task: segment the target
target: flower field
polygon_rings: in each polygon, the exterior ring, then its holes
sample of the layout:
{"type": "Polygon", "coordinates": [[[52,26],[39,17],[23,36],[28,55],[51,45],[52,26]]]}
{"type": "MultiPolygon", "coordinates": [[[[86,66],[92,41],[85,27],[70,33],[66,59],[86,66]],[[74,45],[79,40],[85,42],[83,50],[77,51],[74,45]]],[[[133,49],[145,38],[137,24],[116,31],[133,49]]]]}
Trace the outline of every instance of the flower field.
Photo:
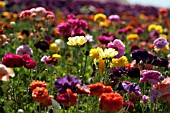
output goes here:
{"type": "Polygon", "coordinates": [[[0,113],[170,113],[170,52],[169,48],[170,36],[170,21],[169,10],[164,8],[146,7],[138,5],[134,6],[116,3],[103,3],[88,1],[60,1],[47,0],[41,1],[36,0],[32,3],[28,0],[22,1],[9,0],[8,2],[0,1],[0,91],[0,113]]]}

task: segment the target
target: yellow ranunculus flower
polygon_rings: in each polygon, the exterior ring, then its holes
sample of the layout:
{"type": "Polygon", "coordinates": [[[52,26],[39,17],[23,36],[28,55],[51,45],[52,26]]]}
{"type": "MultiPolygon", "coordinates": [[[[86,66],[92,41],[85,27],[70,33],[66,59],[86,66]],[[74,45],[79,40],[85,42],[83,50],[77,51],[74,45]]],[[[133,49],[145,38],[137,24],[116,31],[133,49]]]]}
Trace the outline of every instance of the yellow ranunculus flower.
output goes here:
{"type": "Polygon", "coordinates": [[[105,15],[101,13],[97,14],[94,16],[94,21],[98,23],[103,22],[107,19],[106,15],[105,15]]]}
{"type": "Polygon", "coordinates": [[[126,66],[128,64],[128,60],[126,56],[123,56],[119,58],[113,58],[111,64],[110,62],[110,67],[119,67],[126,66]]]}
{"type": "Polygon", "coordinates": [[[57,54],[53,54],[52,57],[54,58],[61,59],[62,58],[61,55],[57,54]]]}
{"type": "Polygon", "coordinates": [[[85,37],[83,36],[77,36],[73,37],[69,37],[68,40],[67,44],[71,46],[80,46],[84,45],[87,41],[85,37]]]}
{"type": "Polygon", "coordinates": [[[138,34],[129,34],[128,36],[127,34],[126,40],[129,42],[138,40],[139,38],[138,34]]]}
{"type": "Polygon", "coordinates": [[[94,63],[96,68],[99,69],[100,74],[104,74],[103,73],[106,67],[105,60],[104,60],[101,58],[97,59],[94,59],[94,63]]]}
{"type": "Polygon", "coordinates": [[[102,48],[100,51],[99,49],[99,58],[112,58],[118,54],[118,53],[115,49],[111,48],[107,48],[109,49],[105,49],[103,52],[102,48]]]}
{"type": "Polygon", "coordinates": [[[50,43],[50,51],[53,53],[57,52],[57,50],[58,52],[60,48],[58,48],[56,43],[52,43],[51,45],[50,43]]]}
{"type": "Polygon", "coordinates": [[[0,1],[0,8],[6,7],[5,6],[5,2],[4,1],[0,1]]]}
{"type": "Polygon", "coordinates": [[[92,59],[96,59],[94,58],[98,59],[99,57],[99,50],[102,50],[102,48],[98,48],[100,47],[96,48],[90,49],[90,53],[89,55],[92,59]]]}
{"type": "Polygon", "coordinates": [[[155,30],[156,26],[155,24],[152,24],[148,26],[148,31],[151,32],[155,30]]]}
{"type": "Polygon", "coordinates": [[[155,27],[155,30],[159,31],[160,34],[161,32],[162,34],[163,30],[162,26],[158,25],[155,27]]]}
{"type": "Polygon", "coordinates": [[[167,39],[168,39],[168,36],[164,34],[160,34],[159,38],[160,37],[167,39]]]}
{"type": "Polygon", "coordinates": [[[100,26],[103,27],[107,27],[111,24],[110,20],[105,19],[107,20],[104,21],[99,23],[100,26]]]}

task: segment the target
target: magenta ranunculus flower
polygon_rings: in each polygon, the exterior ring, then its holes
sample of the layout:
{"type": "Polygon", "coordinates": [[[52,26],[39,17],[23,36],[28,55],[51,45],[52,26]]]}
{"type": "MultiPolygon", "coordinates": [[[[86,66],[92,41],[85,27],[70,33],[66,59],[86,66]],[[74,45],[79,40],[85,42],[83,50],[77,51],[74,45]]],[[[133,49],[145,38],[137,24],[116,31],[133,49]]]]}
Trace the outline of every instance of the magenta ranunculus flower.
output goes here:
{"type": "Polygon", "coordinates": [[[106,44],[106,45],[114,39],[106,36],[98,36],[98,38],[97,38],[100,43],[102,44],[106,44]]]}
{"type": "Polygon", "coordinates": [[[12,53],[6,53],[2,59],[2,64],[3,64],[7,67],[22,67],[23,66],[22,57],[23,56],[16,55],[12,53]]]}
{"type": "Polygon", "coordinates": [[[16,54],[19,55],[24,56],[22,55],[26,54],[32,55],[33,54],[33,50],[29,47],[25,45],[23,45],[19,46],[16,50],[16,54]]]}
{"type": "Polygon", "coordinates": [[[24,54],[22,58],[23,63],[25,68],[29,69],[37,67],[36,66],[36,62],[29,56],[31,55],[25,54],[24,54]]]}
{"type": "Polygon", "coordinates": [[[117,39],[114,40],[114,41],[107,44],[108,49],[109,48],[113,48],[117,50],[118,51],[118,55],[115,56],[115,58],[119,58],[124,55],[125,51],[125,46],[121,40],[117,39]]]}
{"type": "Polygon", "coordinates": [[[154,47],[159,48],[159,49],[163,48],[168,44],[170,43],[167,41],[167,39],[160,37],[161,38],[156,38],[158,39],[154,40],[154,47]]]}
{"type": "Polygon", "coordinates": [[[160,78],[163,76],[159,71],[151,70],[142,70],[142,74],[143,78],[140,79],[140,82],[151,82],[152,85],[154,85],[158,83],[159,82],[161,82],[160,78]]]}
{"type": "Polygon", "coordinates": [[[148,103],[149,97],[145,95],[143,95],[142,98],[142,100],[144,104],[148,103]]]}

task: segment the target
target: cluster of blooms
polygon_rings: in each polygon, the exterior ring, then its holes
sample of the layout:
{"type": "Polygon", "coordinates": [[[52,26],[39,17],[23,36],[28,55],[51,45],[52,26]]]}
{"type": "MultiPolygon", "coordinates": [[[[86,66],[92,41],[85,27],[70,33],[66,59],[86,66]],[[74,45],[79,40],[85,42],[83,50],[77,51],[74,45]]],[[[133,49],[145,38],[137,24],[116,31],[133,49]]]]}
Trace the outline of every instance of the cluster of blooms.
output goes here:
{"type": "Polygon", "coordinates": [[[32,92],[32,96],[35,101],[41,103],[43,107],[48,107],[46,106],[52,105],[52,99],[54,98],[51,94],[50,96],[46,87],[46,82],[42,81],[35,80],[31,82],[30,85],[30,89],[32,92]]]}
{"type": "Polygon", "coordinates": [[[75,15],[68,15],[68,19],[67,22],[63,22],[58,24],[56,29],[58,30],[59,34],[66,38],[70,36],[85,36],[86,34],[83,30],[83,29],[87,29],[88,27],[88,25],[86,21],[81,19],[76,19],[75,15]]]}
{"type": "Polygon", "coordinates": [[[46,19],[49,20],[54,20],[55,18],[55,16],[53,12],[49,11],[48,12],[45,8],[41,7],[36,7],[38,8],[33,8],[29,10],[22,11],[19,15],[19,18],[22,20],[29,19],[27,20],[32,20],[41,21],[46,19]]]}
{"type": "Polygon", "coordinates": [[[8,67],[22,67],[23,66],[28,69],[35,68],[36,66],[36,62],[29,56],[31,55],[25,54],[22,56],[11,53],[6,53],[2,59],[2,64],[3,64],[8,67]]]}
{"type": "Polygon", "coordinates": [[[123,104],[123,99],[121,95],[117,93],[113,93],[112,90],[111,86],[105,86],[101,83],[97,83],[89,85],[88,87],[82,86],[80,85],[82,84],[78,79],[77,77],[66,75],[64,78],[60,77],[58,77],[54,85],[54,87],[58,89],[58,93],[59,93],[57,97],[57,101],[61,104],[65,105],[66,106],[74,106],[76,104],[77,100],[77,94],[88,94],[90,96],[99,96],[99,98],[100,108],[104,110],[111,111],[118,111],[122,108],[124,103],[123,104]],[[114,106],[109,106],[111,105],[107,103],[112,103],[113,105],[114,106]]]}

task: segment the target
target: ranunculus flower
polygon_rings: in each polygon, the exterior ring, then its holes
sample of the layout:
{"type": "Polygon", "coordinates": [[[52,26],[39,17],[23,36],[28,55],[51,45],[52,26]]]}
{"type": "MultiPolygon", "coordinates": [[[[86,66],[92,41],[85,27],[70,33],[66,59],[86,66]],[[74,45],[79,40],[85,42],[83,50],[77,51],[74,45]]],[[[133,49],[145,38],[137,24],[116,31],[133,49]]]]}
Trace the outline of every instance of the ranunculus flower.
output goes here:
{"type": "Polygon", "coordinates": [[[76,85],[78,84],[82,84],[80,80],[78,80],[78,77],[66,75],[64,78],[60,77],[57,78],[54,84],[54,88],[57,88],[59,93],[61,94],[66,93],[66,90],[69,89],[70,89],[74,92],[76,89],[76,85]]]}
{"type": "Polygon", "coordinates": [[[128,92],[131,93],[133,92],[134,93],[138,96],[141,94],[139,85],[135,84],[137,83],[132,83],[127,81],[123,81],[122,83],[121,81],[120,88],[123,89],[128,92]]]}
{"type": "Polygon", "coordinates": [[[98,82],[100,83],[90,84],[88,87],[88,88],[90,91],[90,96],[99,96],[103,93],[111,93],[112,91],[112,87],[110,86],[104,86],[102,83],[98,82]]]}
{"type": "Polygon", "coordinates": [[[48,94],[48,90],[44,87],[36,87],[32,92],[32,96],[35,101],[42,103],[47,100],[47,99],[49,95],[48,94]]]}
{"type": "Polygon", "coordinates": [[[116,22],[120,21],[120,16],[118,15],[111,15],[108,17],[108,21],[109,20],[112,22],[116,22]]]}
{"type": "Polygon", "coordinates": [[[28,54],[24,54],[22,58],[23,63],[25,68],[29,69],[34,68],[35,68],[37,64],[36,63],[33,59],[32,61],[32,59],[28,54]]]}
{"type": "Polygon", "coordinates": [[[61,94],[58,95],[56,100],[59,102],[57,103],[59,103],[66,106],[74,106],[77,102],[77,97],[76,93],[71,93],[73,92],[69,89],[67,89],[66,92],[67,93],[61,94]]]}
{"type": "Polygon", "coordinates": [[[142,98],[142,100],[144,104],[148,103],[149,97],[145,95],[143,95],[142,98]]]}
{"type": "Polygon", "coordinates": [[[156,38],[158,39],[154,40],[154,46],[159,49],[163,48],[164,47],[170,43],[166,40],[168,39],[163,38],[159,37],[161,38],[156,38]]]}
{"type": "Polygon", "coordinates": [[[84,45],[87,41],[85,37],[83,36],[77,36],[73,37],[69,37],[68,40],[67,44],[71,46],[80,46],[84,45]]]}
{"type": "Polygon", "coordinates": [[[161,83],[160,83],[153,85],[153,88],[158,91],[162,94],[161,97],[164,102],[170,102],[170,77],[165,78],[162,82],[161,80],[161,83]]]}
{"type": "Polygon", "coordinates": [[[112,112],[116,112],[120,111],[123,107],[124,102],[123,101],[123,97],[118,93],[110,92],[112,93],[102,93],[100,96],[99,101],[100,109],[112,112]]]}
{"type": "Polygon", "coordinates": [[[125,51],[125,46],[121,40],[117,39],[114,40],[114,41],[107,44],[108,49],[109,48],[113,48],[118,51],[118,53],[115,57],[115,58],[119,58],[124,55],[125,51]]]}
{"type": "Polygon", "coordinates": [[[157,84],[158,82],[162,82],[161,81],[159,78],[162,76],[163,76],[159,71],[151,70],[142,70],[142,77],[144,77],[140,79],[140,82],[151,82],[152,85],[157,84]]]}
{"type": "Polygon", "coordinates": [[[49,49],[49,44],[45,41],[42,41],[42,40],[33,45],[38,49],[38,48],[45,52],[49,49]]]}
{"type": "Polygon", "coordinates": [[[32,55],[33,54],[33,50],[29,47],[25,45],[23,45],[19,46],[16,50],[16,54],[19,55],[24,56],[22,55],[26,54],[32,55]]]}
{"type": "Polygon", "coordinates": [[[22,67],[24,65],[22,60],[22,56],[16,55],[12,53],[6,53],[2,59],[2,64],[3,64],[8,67],[22,67]]]}
{"type": "Polygon", "coordinates": [[[55,42],[59,48],[65,48],[66,47],[65,42],[61,39],[56,39],[55,42]]]}
{"type": "Polygon", "coordinates": [[[8,77],[14,77],[15,75],[12,69],[11,68],[7,68],[5,65],[1,64],[0,65],[0,80],[5,81],[6,81],[10,78],[8,77]]]}
{"type": "Polygon", "coordinates": [[[30,88],[32,91],[37,87],[45,87],[46,89],[46,82],[45,81],[41,81],[35,80],[30,83],[30,88]]]}

